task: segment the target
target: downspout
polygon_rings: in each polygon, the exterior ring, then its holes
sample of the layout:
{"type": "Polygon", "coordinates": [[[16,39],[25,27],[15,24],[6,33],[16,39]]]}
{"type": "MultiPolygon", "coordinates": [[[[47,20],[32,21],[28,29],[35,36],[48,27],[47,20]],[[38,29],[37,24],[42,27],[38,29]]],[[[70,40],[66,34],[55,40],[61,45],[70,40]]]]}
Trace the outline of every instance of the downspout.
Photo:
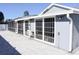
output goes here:
{"type": "Polygon", "coordinates": [[[15,21],[16,25],[16,29],[15,32],[18,33],[18,21],[15,21]]]}
{"type": "Polygon", "coordinates": [[[73,23],[72,18],[71,18],[69,13],[66,15],[67,17],[70,21],[70,32],[69,43],[69,52],[72,52],[73,48],[72,47],[72,43],[73,37],[72,39],[73,33],[72,34],[73,28],[73,23]]]}

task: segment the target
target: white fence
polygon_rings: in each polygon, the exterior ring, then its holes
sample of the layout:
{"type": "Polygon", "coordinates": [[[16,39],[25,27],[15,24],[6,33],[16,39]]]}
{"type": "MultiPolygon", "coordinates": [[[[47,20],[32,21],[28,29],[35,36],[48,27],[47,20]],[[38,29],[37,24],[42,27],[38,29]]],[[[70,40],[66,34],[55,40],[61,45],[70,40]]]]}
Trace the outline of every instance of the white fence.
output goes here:
{"type": "Polygon", "coordinates": [[[8,24],[0,24],[0,31],[8,30],[8,24]]]}

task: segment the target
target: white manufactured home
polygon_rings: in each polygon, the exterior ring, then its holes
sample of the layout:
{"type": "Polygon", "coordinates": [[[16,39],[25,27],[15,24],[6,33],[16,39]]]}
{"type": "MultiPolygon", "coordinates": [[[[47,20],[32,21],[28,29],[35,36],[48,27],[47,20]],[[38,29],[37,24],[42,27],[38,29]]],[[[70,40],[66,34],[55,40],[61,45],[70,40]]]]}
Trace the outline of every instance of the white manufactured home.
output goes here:
{"type": "Polygon", "coordinates": [[[22,34],[25,36],[27,36],[31,38],[34,38],[34,40],[37,40],[51,45],[62,49],[66,50],[70,52],[79,47],[79,10],[74,8],[64,6],[57,4],[52,4],[50,5],[45,9],[37,16],[29,16],[18,18],[17,18],[13,21],[8,23],[8,30],[11,30],[17,33],[22,34]]]}

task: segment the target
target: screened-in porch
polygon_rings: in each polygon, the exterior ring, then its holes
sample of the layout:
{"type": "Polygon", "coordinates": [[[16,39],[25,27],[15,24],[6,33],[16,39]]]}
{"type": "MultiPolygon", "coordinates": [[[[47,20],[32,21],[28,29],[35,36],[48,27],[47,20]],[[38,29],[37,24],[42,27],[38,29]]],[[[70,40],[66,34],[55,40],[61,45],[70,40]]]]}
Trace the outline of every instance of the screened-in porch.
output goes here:
{"type": "MultiPolygon", "coordinates": [[[[65,22],[63,21],[68,22],[66,21],[70,22],[69,21],[66,16],[66,14],[64,14],[62,15],[51,16],[45,17],[47,16],[43,17],[44,16],[40,17],[30,18],[25,20],[21,20],[16,22],[18,24],[15,24],[17,28],[16,29],[15,31],[17,31],[17,33],[27,36],[31,38],[32,38],[42,41],[51,43],[55,43],[55,34],[56,30],[55,32],[56,26],[55,28],[56,23],[61,22],[65,22]]],[[[59,31],[56,35],[60,35],[59,31]]],[[[10,24],[9,26],[11,26],[10,24]]],[[[10,29],[9,28],[9,30],[10,30],[10,29]]]]}
{"type": "Polygon", "coordinates": [[[42,16],[31,17],[27,18],[23,18],[17,21],[16,22],[16,31],[15,29],[16,33],[17,33],[21,34],[29,38],[30,39],[32,39],[40,41],[48,44],[53,45],[57,47],[59,47],[63,49],[69,49],[68,45],[69,47],[68,43],[69,45],[69,38],[70,34],[69,34],[71,23],[71,21],[67,18],[67,14],[62,14],[60,15],[56,15],[42,16]],[[63,42],[68,44],[66,45],[65,43],[65,46],[61,45],[64,43],[63,42]]]}
{"type": "Polygon", "coordinates": [[[25,35],[29,36],[27,32],[29,31],[27,30],[30,30],[32,34],[33,35],[30,35],[31,38],[35,38],[39,40],[49,42],[54,43],[54,28],[55,30],[54,26],[55,22],[55,18],[54,17],[50,17],[48,18],[42,18],[30,19],[27,21],[25,21],[25,35]]]}
{"type": "Polygon", "coordinates": [[[17,22],[18,25],[15,26],[19,28],[15,30],[17,31],[18,29],[18,33],[21,34],[26,35],[24,36],[29,36],[31,38],[35,38],[39,40],[49,42],[54,43],[54,31],[55,27],[54,29],[55,25],[54,27],[55,22],[55,18],[53,17],[47,17],[49,18],[45,17],[46,18],[39,17],[41,18],[34,18],[23,21],[24,20],[18,21],[17,22]],[[30,33],[29,34],[29,32],[30,32],[30,33]]]}

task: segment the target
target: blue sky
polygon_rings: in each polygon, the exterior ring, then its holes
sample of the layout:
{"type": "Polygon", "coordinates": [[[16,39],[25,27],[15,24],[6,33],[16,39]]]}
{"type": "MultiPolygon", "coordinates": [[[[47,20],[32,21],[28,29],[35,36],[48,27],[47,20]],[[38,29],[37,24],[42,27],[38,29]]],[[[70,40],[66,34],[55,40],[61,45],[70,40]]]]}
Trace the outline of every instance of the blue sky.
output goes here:
{"type": "MultiPolygon", "coordinates": [[[[0,3],[0,11],[2,11],[4,13],[5,19],[13,19],[18,17],[23,16],[23,12],[26,10],[28,10],[30,14],[30,15],[34,15],[38,14],[42,11],[49,5],[51,4],[49,3],[24,3],[26,4],[22,3],[0,3]]],[[[66,5],[67,6],[79,8],[79,4],[75,3],[72,4],[68,3],[62,3],[62,5],[66,5]]],[[[60,4],[61,4],[61,3],[60,2],[60,4]]]]}
{"type": "Polygon", "coordinates": [[[34,15],[38,14],[45,8],[50,4],[44,3],[24,3],[26,4],[22,3],[15,3],[17,4],[13,3],[14,4],[10,3],[3,3],[1,4],[0,2],[0,11],[2,11],[4,13],[5,19],[12,19],[22,16],[24,16],[23,13],[25,10],[28,10],[30,14],[30,15],[34,15]]]}

